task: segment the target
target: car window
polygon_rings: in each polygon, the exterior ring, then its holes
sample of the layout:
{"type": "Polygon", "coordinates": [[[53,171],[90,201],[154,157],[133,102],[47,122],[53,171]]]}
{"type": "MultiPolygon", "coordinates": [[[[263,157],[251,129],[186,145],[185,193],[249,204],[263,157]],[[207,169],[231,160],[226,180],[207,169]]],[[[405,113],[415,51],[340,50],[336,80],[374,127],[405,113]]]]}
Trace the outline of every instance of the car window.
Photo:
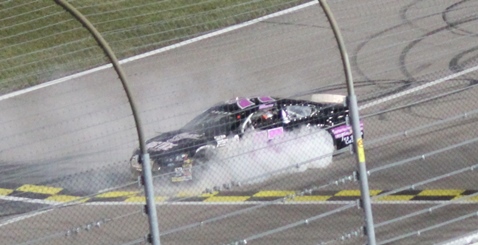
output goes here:
{"type": "Polygon", "coordinates": [[[190,130],[195,130],[212,127],[221,127],[219,126],[227,127],[226,123],[230,121],[231,116],[226,113],[224,113],[213,111],[208,111],[199,115],[189,122],[184,126],[183,125],[183,129],[190,130]]]}
{"type": "Polygon", "coordinates": [[[289,105],[291,106],[286,106],[285,109],[287,119],[291,120],[304,118],[305,117],[311,116],[312,113],[315,112],[316,109],[310,106],[306,105],[289,105]]]}
{"type": "Polygon", "coordinates": [[[254,113],[251,118],[251,125],[256,129],[263,129],[273,125],[273,124],[278,122],[280,120],[279,111],[277,108],[269,108],[264,110],[260,110],[254,113]]]}

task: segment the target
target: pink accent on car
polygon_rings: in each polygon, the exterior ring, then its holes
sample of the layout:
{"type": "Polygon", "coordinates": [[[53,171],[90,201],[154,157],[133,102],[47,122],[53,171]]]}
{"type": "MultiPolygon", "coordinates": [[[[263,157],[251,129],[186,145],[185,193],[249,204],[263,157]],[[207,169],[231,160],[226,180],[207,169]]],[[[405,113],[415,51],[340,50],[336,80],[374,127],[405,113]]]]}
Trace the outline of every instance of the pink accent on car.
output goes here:
{"type": "Polygon", "coordinates": [[[279,127],[277,128],[270,129],[266,132],[268,132],[268,139],[270,140],[279,136],[283,134],[284,132],[284,131],[283,127],[279,127]]]}
{"type": "Polygon", "coordinates": [[[273,107],[273,104],[263,104],[259,106],[259,110],[273,107]]]}
{"type": "Polygon", "coordinates": [[[236,101],[238,102],[236,102],[239,108],[242,109],[249,107],[255,104],[248,99],[244,98],[241,98],[236,101]]]}
{"type": "Polygon", "coordinates": [[[258,99],[261,103],[272,102],[276,100],[269,96],[260,96],[262,97],[258,97],[258,99]]]}
{"type": "MultiPolygon", "coordinates": [[[[332,134],[333,134],[335,139],[338,139],[343,137],[344,136],[352,135],[353,133],[352,126],[347,125],[344,125],[331,129],[332,134]]],[[[360,122],[360,128],[363,132],[363,122],[360,122]]]]}

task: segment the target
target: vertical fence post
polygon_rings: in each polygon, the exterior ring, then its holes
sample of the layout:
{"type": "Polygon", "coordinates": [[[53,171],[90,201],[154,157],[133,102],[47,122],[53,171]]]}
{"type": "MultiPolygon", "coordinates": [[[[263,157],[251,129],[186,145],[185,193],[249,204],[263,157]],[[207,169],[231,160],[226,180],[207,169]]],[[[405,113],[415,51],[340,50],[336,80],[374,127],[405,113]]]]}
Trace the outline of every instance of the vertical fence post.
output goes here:
{"type": "Polygon", "coordinates": [[[364,232],[368,239],[368,245],[376,245],[374,226],[368,182],[368,178],[365,161],[365,155],[363,147],[363,141],[361,132],[357,100],[354,90],[352,74],[348,57],[340,31],[334,17],[326,1],[327,0],[319,0],[321,6],[326,15],[334,33],[340,52],[344,69],[347,85],[348,96],[347,97],[347,103],[349,107],[349,115],[351,119],[352,127],[353,131],[354,147],[357,159],[362,204],[361,204],[365,214],[365,230],[364,232]]]}
{"type": "Polygon", "coordinates": [[[150,163],[150,157],[145,146],[144,134],[142,129],[142,125],[135,102],[124,73],[114,53],[108,44],[94,26],[90,23],[86,17],[82,15],[79,11],[70,4],[64,0],[56,0],[54,1],[75,17],[93,36],[110,60],[121,81],[130,105],[134,119],[138,136],[141,154],[141,160],[143,169],[144,187],[146,195],[146,203],[150,232],[148,236],[148,241],[154,245],[160,245],[159,233],[159,229],[156,208],[154,197],[154,193],[151,168],[150,163]]]}

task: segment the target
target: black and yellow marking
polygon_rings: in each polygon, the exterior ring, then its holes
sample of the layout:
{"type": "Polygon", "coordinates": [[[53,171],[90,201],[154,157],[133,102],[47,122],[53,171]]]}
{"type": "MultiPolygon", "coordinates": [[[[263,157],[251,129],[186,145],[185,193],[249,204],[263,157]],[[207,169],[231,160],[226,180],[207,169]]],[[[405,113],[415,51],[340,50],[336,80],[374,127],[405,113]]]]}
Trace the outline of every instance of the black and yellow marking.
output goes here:
{"type": "MultiPolygon", "coordinates": [[[[321,190],[298,196],[296,191],[278,190],[263,190],[261,191],[225,191],[196,195],[189,193],[180,193],[173,197],[156,196],[156,202],[195,202],[214,203],[267,202],[282,199],[290,202],[319,202],[342,201],[353,201],[360,198],[360,190],[321,190]]],[[[22,198],[48,201],[61,203],[72,202],[110,202],[143,203],[146,201],[141,191],[111,191],[98,194],[92,197],[86,197],[76,194],[71,193],[64,189],[59,187],[26,184],[13,188],[4,188],[0,187],[0,197],[22,198]]],[[[476,194],[478,190],[444,189],[426,189],[424,190],[407,190],[384,196],[378,196],[389,191],[383,190],[369,190],[373,201],[390,202],[423,201],[448,201],[476,194]]],[[[478,195],[463,199],[468,202],[478,202],[478,195]]]]}

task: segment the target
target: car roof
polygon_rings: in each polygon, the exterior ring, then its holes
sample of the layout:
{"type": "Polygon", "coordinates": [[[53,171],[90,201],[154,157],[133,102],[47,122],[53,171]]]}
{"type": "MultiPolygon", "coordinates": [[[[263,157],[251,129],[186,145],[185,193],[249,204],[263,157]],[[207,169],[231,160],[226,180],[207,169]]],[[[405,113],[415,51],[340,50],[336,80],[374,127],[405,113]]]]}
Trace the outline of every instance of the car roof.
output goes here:
{"type": "Polygon", "coordinates": [[[238,97],[228,100],[224,102],[220,102],[209,109],[207,111],[219,113],[224,114],[234,114],[239,112],[244,111],[259,109],[264,105],[268,107],[268,105],[275,104],[279,103],[284,105],[291,104],[312,104],[320,106],[326,106],[326,104],[319,103],[315,103],[311,101],[303,100],[291,99],[287,99],[269,96],[259,96],[257,97],[238,97]]]}
{"type": "Polygon", "coordinates": [[[256,107],[262,104],[268,104],[272,103],[276,101],[276,98],[274,98],[270,96],[260,96],[258,97],[251,98],[245,97],[237,97],[218,104],[211,108],[212,109],[216,111],[228,112],[232,112],[253,108],[255,105],[256,107]]]}

